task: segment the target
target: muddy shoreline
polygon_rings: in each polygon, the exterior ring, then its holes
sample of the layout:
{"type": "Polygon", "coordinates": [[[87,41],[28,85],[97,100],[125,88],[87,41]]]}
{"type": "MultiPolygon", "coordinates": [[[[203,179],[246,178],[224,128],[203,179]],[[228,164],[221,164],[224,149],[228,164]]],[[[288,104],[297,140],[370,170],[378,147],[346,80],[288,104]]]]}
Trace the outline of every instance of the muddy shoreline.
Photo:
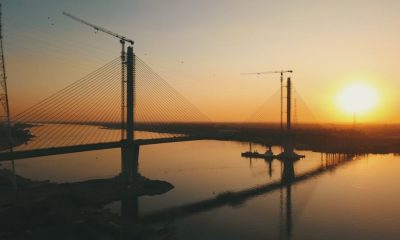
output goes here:
{"type": "Polygon", "coordinates": [[[0,169],[0,239],[133,239],[160,239],[166,234],[163,226],[156,228],[140,224],[136,221],[138,210],[134,208],[139,196],[163,194],[173,189],[173,185],[165,181],[151,180],[139,175],[133,184],[124,183],[119,176],[114,178],[90,180],[82,182],[56,184],[48,181],[38,182],[17,176],[19,190],[14,192],[10,179],[12,175],[9,170],[0,169]],[[107,204],[119,200],[125,203],[124,216],[118,216],[103,207],[107,204]]]}

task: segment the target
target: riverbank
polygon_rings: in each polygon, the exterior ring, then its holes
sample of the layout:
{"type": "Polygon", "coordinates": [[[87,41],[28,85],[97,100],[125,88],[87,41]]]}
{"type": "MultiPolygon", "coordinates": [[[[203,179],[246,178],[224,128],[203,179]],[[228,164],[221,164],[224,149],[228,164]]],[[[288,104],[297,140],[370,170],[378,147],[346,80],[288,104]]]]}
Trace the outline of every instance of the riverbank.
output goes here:
{"type": "MultiPolygon", "coordinates": [[[[29,129],[33,126],[29,124],[17,124],[12,127],[11,136],[12,134],[12,145],[15,147],[26,143],[34,137],[31,133],[29,129]]],[[[0,151],[9,149],[10,147],[10,143],[9,134],[7,128],[4,126],[0,125],[0,151]]]]}
{"type": "Polygon", "coordinates": [[[91,180],[83,182],[58,184],[47,182],[35,182],[17,175],[17,180],[19,188],[17,192],[13,191],[10,180],[13,176],[9,170],[1,169],[0,174],[0,221],[0,239],[133,239],[159,239],[160,230],[141,225],[135,222],[137,210],[134,206],[139,196],[162,194],[172,189],[173,185],[165,181],[151,180],[139,175],[134,184],[127,184],[121,181],[120,177],[105,179],[91,180]],[[107,204],[117,200],[126,201],[128,206],[127,216],[123,217],[111,213],[103,207],[107,204]]]}

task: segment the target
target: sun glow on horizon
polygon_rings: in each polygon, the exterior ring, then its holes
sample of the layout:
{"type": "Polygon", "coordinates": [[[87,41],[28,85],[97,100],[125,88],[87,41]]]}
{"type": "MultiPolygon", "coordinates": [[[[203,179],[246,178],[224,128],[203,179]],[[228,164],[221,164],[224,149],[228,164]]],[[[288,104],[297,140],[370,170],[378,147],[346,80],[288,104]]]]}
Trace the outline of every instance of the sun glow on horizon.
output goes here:
{"type": "Polygon", "coordinates": [[[337,95],[336,102],[339,108],[348,113],[355,114],[361,114],[366,113],[374,109],[378,102],[378,95],[376,90],[370,86],[366,84],[362,83],[354,83],[347,86],[337,95]]]}

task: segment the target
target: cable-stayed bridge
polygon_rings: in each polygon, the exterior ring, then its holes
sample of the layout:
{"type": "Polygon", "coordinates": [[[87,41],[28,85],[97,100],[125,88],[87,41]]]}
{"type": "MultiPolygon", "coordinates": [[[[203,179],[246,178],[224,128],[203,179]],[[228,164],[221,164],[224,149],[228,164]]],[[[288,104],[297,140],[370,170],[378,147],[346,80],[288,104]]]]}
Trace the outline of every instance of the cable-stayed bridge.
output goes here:
{"type": "MultiPolygon", "coordinates": [[[[122,62],[120,57],[113,60],[75,82],[48,97],[13,117],[14,126],[29,130],[29,136],[25,139],[14,138],[14,147],[12,153],[4,149],[0,154],[0,161],[11,160],[50,155],[129,146],[136,146],[173,142],[198,140],[216,137],[216,132],[212,135],[196,134],[187,135],[168,133],[175,128],[185,126],[189,127],[203,124],[212,123],[210,119],[184,97],[142,60],[133,53],[133,48],[129,46],[127,60],[122,62]],[[121,82],[121,71],[123,75],[121,82]]],[[[271,104],[269,100],[250,118],[259,121],[266,118],[260,110],[265,109],[265,105],[271,104]]]]}
{"type": "MultiPolygon", "coordinates": [[[[139,150],[140,145],[145,145],[198,140],[218,137],[219,133],[215,131],[205,133],[200,130],[199,125],[210,124],[211,120],[174,88],[133,52],[133,46],[125,47],[126,38],[116,35],[121,39],[122,47],[122,55],[118,57],[80,79],[16,115],[12,116],[13,130],[10,149],[0,149],[0,161],[4,161],[59,154],[121,147],[128,160],[124,163],[128,172],[136,172],[139,150]],[[197,129],[184,134],[177,129],[183,127],[190,129],[197,129]]],[[[264,121],[265,117],[259,109],[249,120],[264,121]]],[[[268,110],[268,116],[277,115],[268,110]]],[[[134,41],[128,41],[132,46],[134,41]]],[[[267,100],[266,105],[272,105],[267,100]]],[[[265,103],[260,110],[265,109],[265,103]]]]}
{"type": "Polygon", "coordinates": [[[31,134],[28,144],[22,144],[15,147],[13,152],[2,152],[0,156],[1,160],[15,159],[79,151],[113,148],[131,144],[138,145],[144,145],[183,141],[190,141],[204,138],[206,136],[186,136],[179,134],[165,134],[158,132],[150,132],[152,128],[160,129],[178,124],[192,123],[191,124],[211,122],[207,116],[202,113],[185,98],[174,89],[142,60],[133,54],[131,46],[128,50],[127,62],[122,63],[120,58],[115,59],[100,68],[13,117],[13,124],[27,127],[31,134]],[[121,63],[125,74],[121,85],[121,63]],[[141,128],[147,130],[133,134],[136,130],[141,128]]]}

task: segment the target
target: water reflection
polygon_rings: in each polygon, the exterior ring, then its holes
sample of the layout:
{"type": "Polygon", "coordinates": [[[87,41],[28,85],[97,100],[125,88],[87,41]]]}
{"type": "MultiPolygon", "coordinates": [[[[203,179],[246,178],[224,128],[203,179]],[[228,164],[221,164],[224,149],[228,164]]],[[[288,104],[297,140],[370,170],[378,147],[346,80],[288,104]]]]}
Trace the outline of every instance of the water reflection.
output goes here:
{"type": "MultiPolygon", "coordinates": [[[[291,186],[295,179],[294,164],[294,162],[290,160],[282,160],[283,164],[283,173],[281,179],[283,180],[281,180],[283,184],[286,189],[286,226],[285,224],[286,230],[286,235],[289,240],[291,238],[292,228],[292,205],[291,190],[291,186]]],[[[280,208],[281,208],[280,212],[282,212],[282,200],[280,203],[280,208]]],[[[282,197],[282,190],[280,193],[282,197]]]]}
{"type": "MultiPolygon", "coordinates": [[[[371,210],[365,210],[373,204],[361,204],[357,195],[361,190],[355,190],[349,184],[349,179],[356,180],[359,172],[359,166],[365,166],[368,161],[360,161],[345,168],[344,165],[358,159],[355,155],[322,154],[311,152],[300,152],[307,157],[291,164],[279,160],[249,159],[241,158],[239,153],[247,146],[241,143],[217,141],[200,141],[140,147],[139,164],[136,171],[149,178],[165,180],[175,185],[175,189],[163,195],[145,197],[125,196],[112,203],[115,211],[128,222],[134,223],[141,222],[148,225],[161,227],[169,234],[176,234],[175,239],[187,239],[195,234],[199,234],[196,239],[205,239],[209,237],[235,239],[309,239],[321,232],[335,239],[338,235],[330,230],[337,225],[335,231],[347,235],[351,230],[344,231],[343,222],[365,221],[371,210]],[[329,177],[315,178],[327,172],[332,172],[341,166],[340,176],[329,174],[329,177]],[[309,200],[309,189],[314,187],[317,183],[322,185],[309,200]],[[306,219],[298,219],[298,209],[305,209],[306,219]],[[326,207],[327,202],[337,205],[335,209],[346,209],[342,212],[326,207]],[[344,221],[336,215],[349,213],[354,214],[344,221]],[[312,202],[312,206],[303,205],[304,198],[312,202]],[[223,231],[229,227],[237,231],[223,231]],[[249,236],[238,235],[238,232],[251,235],[249,236]],[[338,199],[338,190],[343,192],[338,199]],[[326,229],[320,231],[321,224],[326,229]],[[314,179],[303,184],[307,179],[314,179]],[[344,195],[347,202],[342,200],[344,195]],[[362,207],[363,211],[356,211],[362,207]]],[[[121,149],[74,154],[16,162],[28,177],[34,176],[49,180],[49,172],[53,172],[56,180],[68,181],[79,180],[84,176],[95,178],[119,175],[124,159],[133,159],[124,155],[121,149]],[[79,174],[71,166],[77,166],[79,174]]],[[[395,178],[400,170],[398,161],[393,161],[393,155],[382,155],[387,159],[383,163],[380,158],[374,161],[374,176],[385,176],[373,184],[379,184],[384,187],[369,193],[364,191],[363,200],[369,197],[376,200],[373,205],[383,202],[377,196],[393,196],[386,199],[382,210],[372,211],[377,217],[369,218],[376,220],[373,224],[363,223],[365,228],[378,224],[381,232],[398,223],[397,204],[398,194],[386,187],[396,181],[387,181],[387,177],[395,178]],[[392,217],[390,222],[384,221],[392,217]]],[[[362,188],[363,182],[354,183],[362,188]]],[[[278,147],[273,147],[273,151],[279,151],[278,147]]]]}
{"type": "MultiPolygon", "coordinates": [[[[258,196],[267,194],[275,191],[280,190],[280,209],[279,230],[280,239],[291,239],[293,226],[292,200],[292,185],[311,179],[336,168],[355,159],[355,155],[349,154],[321,154],[321,159],[320,166],[300,174],[296,174],[294,165],[298,162],[291,159],[271,160],[273,159],[265,160],[269,168],[269,175],[272,176],[272,161],[280,161],[282,167],[281,172],[280,180],[263,185],[237,191],[232,191],[219,194],[215,197],[174,207],[162,209],[157,211],[145,214],[139,214],[139,198],[127,199],[121,200],[121,216],[134,222],[138,221],[145,224],[168,223],[174,222],[179,219],[209,211],[226,206],[240,207],[248,200],[258,196]]],[[[249,158],[250,164],[254,159],[249,158]]]]}
{"type": "MultiPolygon", "coordinates": [[[[273,168],[272,164],[274,159],[268,158],[264,158],[263,160],[267,166],[268,168],[268,175],[270,179],[272,178],[273,168]]],[[[258,160],[257,158],[249,157],[248,156],[249,162],[249,164],[250,170],[253,166],[253,161],[257,161],[258,160]]]]}

